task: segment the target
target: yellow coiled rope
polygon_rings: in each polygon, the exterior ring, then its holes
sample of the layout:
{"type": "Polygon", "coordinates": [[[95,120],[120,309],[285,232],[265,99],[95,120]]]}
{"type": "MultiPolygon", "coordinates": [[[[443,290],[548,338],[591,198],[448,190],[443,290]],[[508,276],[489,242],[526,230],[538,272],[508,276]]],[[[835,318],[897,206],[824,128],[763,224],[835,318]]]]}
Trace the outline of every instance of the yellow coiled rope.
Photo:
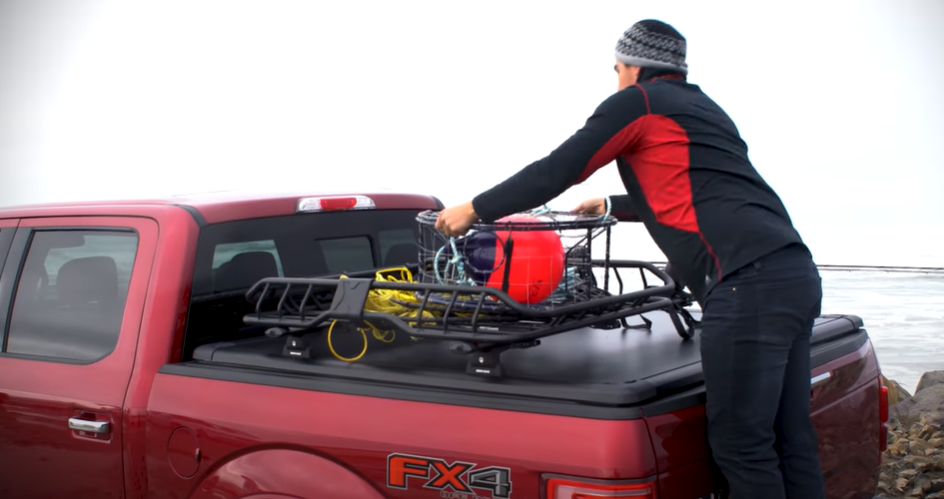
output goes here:
{"type": "MultiPolygon", "coordinates": [[[[364,310],[370,312],[381,312],[401,317],[416,318],[419,312],[418,308],[408,307],[394,301],[420,303],[412,292],[393,289],[381,289],[373,288],[368,294],[364,310]]],[[[375,281],[392,282],[414,282],[412,273],[406,267],[397,267],[376,271],[375,276],[375,281]]],[[[357,328],[363,339],[363,348],[355,357],[344,357],[337,353],[332,343],[332,333],[338,320],[333,320],[330,325],[327,334],[327,343],[330,351],[337,359],[347,362],[353,362],[362,358],[366,352],[368,347],[367,328],[357,328]]],[[[369,322],[365,321],[375,339],[387,343],[394,341],[395,337],[395,331],[381,331],[369,322]]],[[[423,318],[433,318],[437,315],[428,310],[423,310],[423,318]]],[[[341,279],[348,278],[342,274],[341,279]]]]}

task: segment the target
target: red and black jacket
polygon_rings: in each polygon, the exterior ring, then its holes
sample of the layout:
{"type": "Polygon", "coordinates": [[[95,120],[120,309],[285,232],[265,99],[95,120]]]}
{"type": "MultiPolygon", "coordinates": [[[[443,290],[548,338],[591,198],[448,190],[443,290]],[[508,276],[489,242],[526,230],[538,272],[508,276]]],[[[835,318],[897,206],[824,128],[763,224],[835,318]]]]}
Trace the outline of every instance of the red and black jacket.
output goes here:
{"type": "Polygon", "coordinates": [[[526,167],[513,176],[473,199],[474,211],[486,222],[545,204],[615,160],[628,195],[613,196],[612,214],[623,221],[642,221],[661,250],[701,303],[714,285],[728,275],[763,256],[788,245],[802,241],[780,199],[749,162],[746,145],[729,116],[697,86],[679,78],[655,78],[615,93],[598,107],[585,126],[546,157],[526,167]]]}

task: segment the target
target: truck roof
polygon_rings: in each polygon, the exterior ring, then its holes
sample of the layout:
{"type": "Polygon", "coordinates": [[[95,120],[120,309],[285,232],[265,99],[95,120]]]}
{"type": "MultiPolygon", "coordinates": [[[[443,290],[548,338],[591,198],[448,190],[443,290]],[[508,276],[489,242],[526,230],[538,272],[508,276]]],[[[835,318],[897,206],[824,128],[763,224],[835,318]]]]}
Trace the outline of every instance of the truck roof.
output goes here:
{"type": "Polygon", "coordinates": [[[122,215],[132,210],[136,212],[149,209],[164,209],[169,206],[182,208],[192,213],[199,223],[218,223],[242,219],[289,215],[296,212],[298,199],[320,197],[342,197],[367,196],[373,200],[377,209],[443,209],[442,203],[433,196],[400,192],[343,191],[313,190],[290,192],[240,191],[227,191],[184,195],[150,199],[100,200],[62,202],[5,207],[0,207],[0,218],[22,218],[60,216],[95,215],[106,216],[122,215]]]}

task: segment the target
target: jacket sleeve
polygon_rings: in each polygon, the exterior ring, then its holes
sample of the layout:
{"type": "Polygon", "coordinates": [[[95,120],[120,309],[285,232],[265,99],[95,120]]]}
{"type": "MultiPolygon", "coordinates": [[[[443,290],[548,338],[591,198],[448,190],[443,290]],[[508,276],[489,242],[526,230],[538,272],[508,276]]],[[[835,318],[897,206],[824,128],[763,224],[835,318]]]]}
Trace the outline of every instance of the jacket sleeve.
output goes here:
{"type": "Polygon", "coordinates": [[[636,211],[631,198],[627,193],[622,195],[614,195],[609,197],[610,201],[610,214],[621,222],[640,222],[641,220],[636,211]]]}
{"type": "Polygon", "coordinates": [[[547,156],[527,166],[503,182],[480,194],[471,201],[480,220],[487,223],[509,215],[540,206],[554,199],[572,186],[585,180],[598,170],[632,149],[637,142],[644,116],[648,113],[646,102],[641,90],[635,87],[629,87],[612,95],[599,106],[583,127],[547,156]]]}

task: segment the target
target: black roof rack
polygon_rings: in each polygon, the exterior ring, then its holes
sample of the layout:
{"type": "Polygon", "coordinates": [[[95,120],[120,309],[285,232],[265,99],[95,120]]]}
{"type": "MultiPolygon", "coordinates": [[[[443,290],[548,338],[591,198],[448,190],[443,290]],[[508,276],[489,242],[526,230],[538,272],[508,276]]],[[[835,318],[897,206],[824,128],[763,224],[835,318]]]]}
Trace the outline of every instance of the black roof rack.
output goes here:
{"type": "MultiPolygon", "coordinates": [[[[610,260],[610,233],[617,220],[609,215],[582,215],[546,210],[493,222],[476,224],[466,238],[450,239],[434,228],[439,212],[425,211],[418,214],[417,264],[411,265],[420,279],[386,280],[381,274],[399,269],[386,269],[373,274],[358,274],[304,278],[266,278],[257,283],[245,294],[256,310],[243,318],[246,324],[268,327],[267,336],[288,335],[284,355],[306,358],[310,352],[301,335],[327,326],[329,334],[334,328],[400,332],[413,338],[456,342],[453,352],[472,356],[466,372],[477,375],[501,376],[500,354],[510,348],[526,348],[539,345],[542,338],[583,328],[629,328],[626,318],[657,310],[668,313],[679,335],[686,340],[693,336],[696,322],[685,308],[694,301],[665,271],[649,261],[610,260]],[[521,303],[509,294],[509,268],[532,264],[536,272],[553,259],[556,270],[547,274],[557,288],[545,288],[538,303],[521,303]],[[487,258],[492,258],[492,270],[477,269],[462,248],[477,235],[484,236],[487,258]],[[625,292],[620,270],[638,269],[643,285],[641,289],[625,292]],[[592,260],[592,240],[605,232],[605,258],[592,260]],[[531,244],[549,244],[536,251],[527,251],[528,235],[543,231],[531,244]],[[609,292],[611,271],[619,288],[616,294],[609,292]],[[647,271],[661,281],[659,285],[648,285],[647,271]],[[386,291],[384,306],[376,306],[376,299],[386,291]],[[598,286],[597,273],[603,271],[603,286],[598,286]],[[563,244],[566,238],[577,242],[563,244]],[[468,268],[477,278],[469,277],[468,268]]],[[[646,329],[652,323],[642,316],[646,329]]]]}
{"type": "MultiPolygon", "coordinates": [[[[606,294],[591,300],[554,307],[540,307],[524,305],[513,300],[501,290],[491,287],[409,282],[389,282],[363,277],[341,278],[266,278],[254,285],[245,296],[255,305],[255,311],[244,318],[245,323],[270,327],[269,336],[287,335],[286,354],[305,357],[306,346],[299,336],[338,321],[346,327],[362,328],[372,326],[381,330],[391,330],[418,338],[458,342],[453,351],[462,354],[475,354],[467,371],[471,374],[501,376],[499,354],[510,348],[525,348],[539,345],[541,338],[585,327],[606,328],[627,327],[626,318],[648,312],[661,311],[668,313],[680,337],[688,339],[694,335],[695,321],[685,308],[693,302],[691,295],[680,290],[666,273],[650,262],[611,260],[605,264],[615,275],[621,289],[619,294],[606,294]],[[366,307],[369,293],[377,289],[402,291],[416,295],[416,302],[401,302],[403,306],[416,308],[413,317],[374,311],[366,307]],[[662,280],[662,284],[622,293],[621,270],[638,269],[645,283],[645,270],[662,280]],[[274,305],[268,311],[264,304],[274,305]]],[[[604,261],[593,261],[593,267],[603,267],[604,261]]],[[[647,328],[652,324],[644,318],[647,328]]]]}

